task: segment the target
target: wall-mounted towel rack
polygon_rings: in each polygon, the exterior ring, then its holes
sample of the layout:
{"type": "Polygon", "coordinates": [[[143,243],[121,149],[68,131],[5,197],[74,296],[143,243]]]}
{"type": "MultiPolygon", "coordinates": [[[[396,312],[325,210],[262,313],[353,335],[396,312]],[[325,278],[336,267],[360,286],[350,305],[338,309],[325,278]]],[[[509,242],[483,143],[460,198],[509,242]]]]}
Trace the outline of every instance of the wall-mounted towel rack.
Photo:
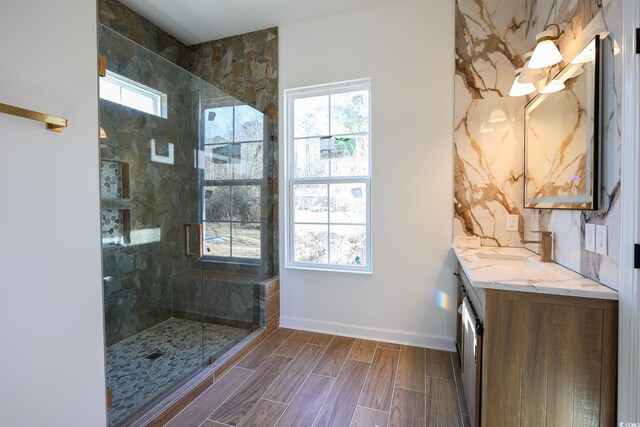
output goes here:
{"type": "Polygon", "coordinates": [[[0,103],[0,113],[3,113],[19,117],[25,118],[42,122],[46,124],[46,129],[57,132],[62,132],[63,129],[67,127],[67,119],[47,114],[25,109],[7,104],[0,103]]]}

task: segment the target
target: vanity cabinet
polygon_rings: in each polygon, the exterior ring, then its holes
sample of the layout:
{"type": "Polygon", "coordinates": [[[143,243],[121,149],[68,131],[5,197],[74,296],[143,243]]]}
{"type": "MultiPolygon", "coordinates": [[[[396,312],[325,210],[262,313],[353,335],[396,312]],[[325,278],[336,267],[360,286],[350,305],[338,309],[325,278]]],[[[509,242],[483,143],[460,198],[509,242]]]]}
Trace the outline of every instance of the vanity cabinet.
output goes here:
{"type": "MultiPolygon", "coordinates": [[[[475,390],[475,395],[469,397],[469,403],[475,402],[474,425],[486,427],[535,426],[615,426],[616,412],[617,339],[618,302],[611,300],[483,288],[481,354],[475,358],[480,361],[479,386],[471,383],[463,371],[462,380],[467,392],[475,390]]],[[[458,326],[462,337],[461,365],[463,370],[474,369],[469,363],[463,313],[458,326]]],[[[473,289],[460,268],[461,285],[473,289]]]]}

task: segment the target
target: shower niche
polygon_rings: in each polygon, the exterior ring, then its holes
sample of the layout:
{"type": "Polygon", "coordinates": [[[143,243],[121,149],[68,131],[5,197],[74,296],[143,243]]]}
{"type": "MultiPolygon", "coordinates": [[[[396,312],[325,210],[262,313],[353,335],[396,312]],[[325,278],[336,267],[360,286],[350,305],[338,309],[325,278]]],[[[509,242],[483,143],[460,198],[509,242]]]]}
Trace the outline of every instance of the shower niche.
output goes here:
{"type": "Polygon", "coordinates": [[[128,201],[130,197],[130,163],[116,160],[103,159],[100,163],[101,195],[103,201],[128,201]]]}
{"type": "Polygon", "coordinates": [[[127,162],[105,159],[100,160],[100,182],[102,207],[101,218],[102,246],[121,246],[131,243],[131,220],[130,197],[130,164],[127,162]]]}

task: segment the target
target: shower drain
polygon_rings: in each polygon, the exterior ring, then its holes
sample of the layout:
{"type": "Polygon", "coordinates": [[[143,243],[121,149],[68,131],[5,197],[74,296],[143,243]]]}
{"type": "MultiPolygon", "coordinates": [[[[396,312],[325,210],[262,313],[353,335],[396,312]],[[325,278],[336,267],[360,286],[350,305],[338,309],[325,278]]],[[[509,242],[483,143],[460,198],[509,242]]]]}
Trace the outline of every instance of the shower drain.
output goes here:
{"type": "Polygon", "coordinates": [[[150,354],[145,357],[146,358],[150,360],[154,360],[164,355],[163,354],[162,352],[155,352],[150,354]]]}

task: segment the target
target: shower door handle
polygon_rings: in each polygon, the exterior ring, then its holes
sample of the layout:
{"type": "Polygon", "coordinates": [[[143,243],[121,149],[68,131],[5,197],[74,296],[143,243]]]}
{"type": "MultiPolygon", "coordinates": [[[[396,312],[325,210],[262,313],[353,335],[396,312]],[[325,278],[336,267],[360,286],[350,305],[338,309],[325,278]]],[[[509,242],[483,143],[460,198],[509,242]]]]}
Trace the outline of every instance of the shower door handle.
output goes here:
{"type": "Polygon", "coordinates": [[[193,257],[203,257],[203,229],[202,224],[184,224],[184,245],[185,247],[184,252],[186,256],[193,257]],[[190,231],[194,226],[197,231],[197,239],[198,249],[195,253],[190,251],[191,246],[190,231]]]}

